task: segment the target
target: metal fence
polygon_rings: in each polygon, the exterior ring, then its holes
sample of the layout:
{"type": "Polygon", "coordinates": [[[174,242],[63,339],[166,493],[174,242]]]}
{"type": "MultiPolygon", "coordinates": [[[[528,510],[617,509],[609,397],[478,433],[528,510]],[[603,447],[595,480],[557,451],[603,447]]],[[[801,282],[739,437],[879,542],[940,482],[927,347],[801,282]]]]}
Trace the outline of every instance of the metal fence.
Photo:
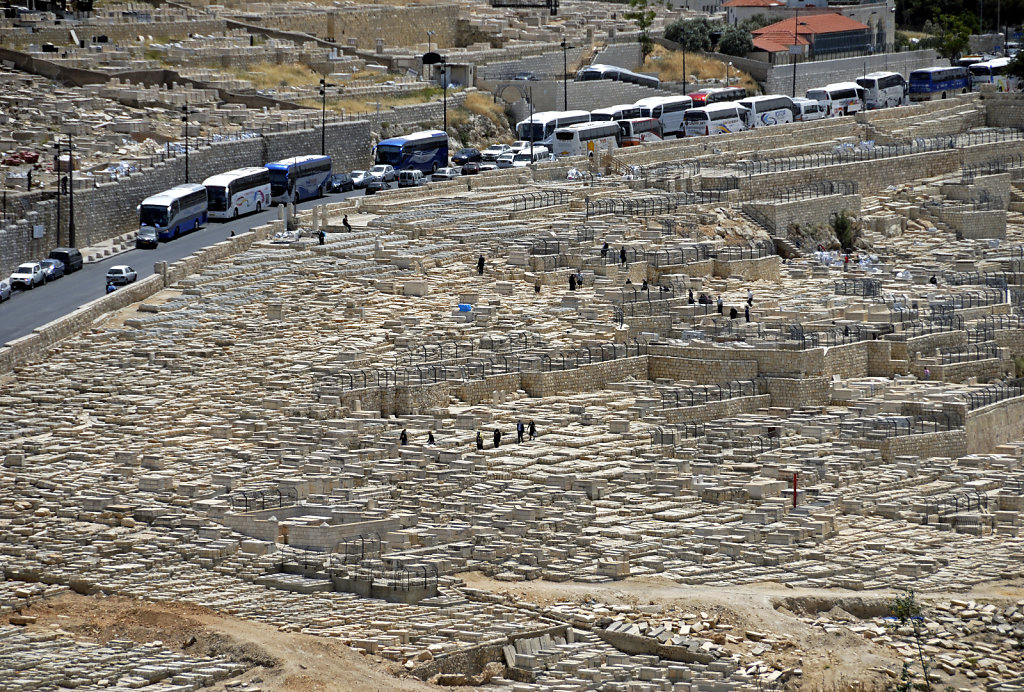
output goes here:
{"type": "Polygon", "coordinates": [[[586,217],[608,214],[612,215],[636,217],[647,217],[669,214],[684,206],[725,202],[727,195],[722,191],[704,190],[696,193],[678,193],[671,195],[662,195],[638,197],[605,198],[593,200],[588,197],[585,202],[586,217]]]}
{"type": "Polygon", "coordinates": [[[270,489],[244,490],[231,494],[230,499],[233,510],[247,512],[294,505],[297,503],[297,493],[294,488],[287,487],[270,489]]]}
{"type": "Polygon", "coordinates": [[[720,384],[704,385],[683,388],[661,389],[658,393],[661,398],[663,408],[675,408],[700,405],[729,400],[735,398],[755,396],[758,392],[757,383],[753,380],[737,380],[720,384]]]}
{"type": "Polygon", "coordinates": [[[1024,168],[1024,154],[1014,154],[1000,157],[976,164],[970,164],[962,166],[961,171],[961,184],[973,184],[977,176],[989,175],[1005,173],[1012,170],[1024,168]]]}
{"type": "Polygon", "coordinates": [[[881,293],[882,283],[880,279],[856,278],[854,279],[845,279],[834,282],[834,292],[838,295],[848,295],[868,297],[879,296],[881,293]]]}
{"type": "Polygon", "coordinates": [[[513,211],[524,211],[568,204],[570,193],[565,190],[539,190],[533,192],[512,196],[506,203],[511,205],[513,211]]]}
{"type": "Polygon", "coordinates": [[[1000,350],[998,346],[994,344],[971,345],[953,350],[941,352],[940,357],[941,363],[945,365],[991,359],[997,359],[1001,357],[1000,350]]]}
{"type": "Polygon", "coordinates": [[[775,187],[769,188],[761,195],[757,201],[766,201],[774,203],[788,202],[833,195],[854,195],[859,193],[859,185],[857,181],[845,180],[826,180],[788,187],[775,187]]]}
{"type": "Polygon", "coordinates": [[[1019,380],[991,385],[980,389],[966,392],[961,395],[966,401],[969,411],[1008,399],[1024,396],[1024,388],[1019,380]]]}
{"type": "Polygon", "coordinates": [[[651,266],[662,267],[688,264],[701,261],[706,261],[712,257],[712,248],[707,245],[696,245],[677,248],[671,248],[651,249],[646,252],[646,260],[651,266]]]}

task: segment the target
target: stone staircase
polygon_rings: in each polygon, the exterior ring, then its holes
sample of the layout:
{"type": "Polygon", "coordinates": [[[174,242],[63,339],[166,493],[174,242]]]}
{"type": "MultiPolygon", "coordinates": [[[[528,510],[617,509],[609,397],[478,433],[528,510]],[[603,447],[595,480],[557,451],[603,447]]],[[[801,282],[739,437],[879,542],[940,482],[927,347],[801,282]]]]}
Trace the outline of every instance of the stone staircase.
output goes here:
{"type": "Polygon", "coordinates": [[[1024,180],[1011,181],[1010,200],[1008,210],[1011,212],[1024,213],[1024,180]]]}
{"type": "Polygon", "coordinates": [[[878,144],[890,144],[910,141],[914,139],[965,132],[971,129],[985,126],[985,112],[973,102],[965,102],[956,99],[950,100],[948,106],[917,115],[890,120],[882,120],[865,123],[865,139],[872,139],[878,144]]]}

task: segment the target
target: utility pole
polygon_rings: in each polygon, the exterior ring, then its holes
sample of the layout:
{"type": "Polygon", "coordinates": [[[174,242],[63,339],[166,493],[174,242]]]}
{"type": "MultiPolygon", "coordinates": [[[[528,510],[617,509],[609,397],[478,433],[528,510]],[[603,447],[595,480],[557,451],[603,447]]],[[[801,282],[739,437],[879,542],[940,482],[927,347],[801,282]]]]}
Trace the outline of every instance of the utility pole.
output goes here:
{"type": "Polygon", "coordinates": [[[69,170],[68,172],[69,210],[69,218],[68,227],[69,247],[76,247],[76,232],[74,212],[74,195],[73,172],[74,166],[73,147],[71,135],[69,131],[68,136],[69,170]]]}

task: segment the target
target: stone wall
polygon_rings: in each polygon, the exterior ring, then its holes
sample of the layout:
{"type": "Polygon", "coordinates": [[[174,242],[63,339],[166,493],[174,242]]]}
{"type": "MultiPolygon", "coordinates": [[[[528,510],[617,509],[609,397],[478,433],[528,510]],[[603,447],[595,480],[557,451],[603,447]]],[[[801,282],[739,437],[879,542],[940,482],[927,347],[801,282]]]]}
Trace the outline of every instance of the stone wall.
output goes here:
{"type": "Polygon", "coordinates": [[[1024,128],[1024,93],[983,93],[982,98],[985,107],[986,119],[986,124],[991,127],[1001,127],[1024,128]]]}
{"type": "Polygon", "coordinates": [[[967,435],[962,429],[941,432],[893,437],[882,440],[856,440],[852,443],[857,447],[877,449],[885,462],[891,462],[898,456],[914,456],[922,458],[956,458],[968,454],[967,435]]]}
{"type": "Polygon", "coordinates": [[[776,407],[799,408],[811,406],[825,406],[829,404],[831,399],[830,388],[830,380],[824,377],[783,378],[773,377],[765,377],[763,380],[765,387],[771,398],[771,405],[776,407]]]}
{"type": "Polygon", "coordinates": [[[780,266],[780,257],[775,255],[758,258],[734,260],[723,260],[715,259],[713,265],[713,275],[717,277],[726,278],[734,276],[738,276],[750,281],[755,281],[759,280],[776,282],[780,280],[779,270],[780,266]]]}
{"type": "Polygon", "coordinates": [[[611,382],[621,381],[631,377],[635,379],[647,379],[647,356],[638,356],[591,364],[568,370],[545,372],[526,372],[521,375],[521,386],[530,396],[543,397],[555,395],[563,392],[596,391],[611,382]]]}
{"type": "Polygon", "coordinates": [[[786,202],[751,202],[746,205],[752,207],[771,224],[775,231],[783,235],[790,224],[797,224],[803,227],[821,225],[827,225],[832,215],[845,210],[859,216],[861,208],[861,199],[859,195],[829,195],[786,202]]]}
{"type": "Polygon", "coordinates": [[[752,380],[758,376],[757,362],[750,360],[716,360],[716,361],[668,356],[648,356],[648,379],[690,380],[702,384],[715,384],[738,380],[752,380]]]}
{"type": "MultiPolygon", "coordinates": [[[[199,18],[185,22],[119,22],[115,24],[108,24],[89,22],[74,26],[75,31],[79,39],[89,41],[95,36],[106,35],[111,43],[134,42],[140,36],[152,37],[156,40],[171,38],[187,37],[191,34],[223,34],[226,29],[225,19],[199,18]]],[[[35,27],[29,32],[22,28],[0,28],[0,44],[9,46],[16,45],[51,43],[58,46],[73,45],[69,26],[63,27],[35,27]]]]}
{"type": "Polygon", "coordinates": [[[965,454],[987,453],[992,451],[996,446],[1010,441],[1024,439],[1024,397],[1017,397],[986,406],[967,413],[965,423],[967,448],[965,454]]]}
{"type": "MultiPolygon", "coordinates": [[[[906,76],[913,70],[936,65],[939,61],[934,50],[925,50],[904,52],[797,63],[796,68],[796,96],[803,96],[809,89],[831,83],[843,81],[853,81],[867,72],[880,71],[889,71],[898,72],[906,76]]],[[[771,93],[792,95],[793,73],[793,65],[770,66],[765,82],[765,93],[771,93]]]]}

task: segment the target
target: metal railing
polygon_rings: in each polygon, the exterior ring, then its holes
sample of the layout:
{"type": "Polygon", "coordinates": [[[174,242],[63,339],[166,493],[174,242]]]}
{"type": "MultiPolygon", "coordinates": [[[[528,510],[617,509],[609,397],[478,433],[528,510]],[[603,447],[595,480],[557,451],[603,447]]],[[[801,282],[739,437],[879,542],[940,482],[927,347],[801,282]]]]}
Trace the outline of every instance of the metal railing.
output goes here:
{"type": "Polygon", "coordinates": [[[270,489],[242,490],[232,494],[230,500],[233,510],[247,512],[294,505],[297,503],[297,493],[295,489],[290,487],[270,489]]]}
{"type": "Polygon", "coordinates": [[[688,247],[651,249],[646,252],[646,260],[651,266],[658,267],[681,265],[707,260],[712,257],[712,248],[707,245],[697,245],[688,247]]]}
{"type": "Polygon", "coordinates": [[[1019,380],[991,385],[982,388],[960,394],[966,401],[969,411],[1008,399],[1024,396],[1024,387],[1019,380]]]}
{"type": "Polygon", "coordinates": [[[872,297],[881,295],[882,281],[877,279],[859,278],[852,279],[843,279],[834,282],[834,292],[838,295],[848,295],[868,297],[872,297]]]}
{"type": "Polygon", "coordinates": [[[540,190],[532,192],[516,195],[508,199],[513,211],[524,211],[568,204],[570,193],[566,190],[540,190]]]}
{"type": "Polygon", "coordinates": [[[712,191],[704,190],[696,193],[680,193],[640,197],[604,198],[593,200],[588,197],[585,202],[586,218],[604,214],[635,217],[646,217],[670,214],[680,207],[721,202],[727,197],[722,191],[712,191]]]}
{"type": "Polygon", "coordinates": [[[945,365],[991,359],[997,359],[1001,356],[999,347],[994,344],[983,344],[958,348],[955,350],[945,351],[940,353],[941,364],[945,365]]]}
{"type": "Polygon", "coordinates": [[[701,405],[744,397],[756,396],[758,392],[758,386],[755,380],[736,380],[720,384],[704,385],[682,388],[674,388],[670,390],[662,389],[658,391],[662,404],[662,408],[670,408],[689,407],[701,405]]]}

